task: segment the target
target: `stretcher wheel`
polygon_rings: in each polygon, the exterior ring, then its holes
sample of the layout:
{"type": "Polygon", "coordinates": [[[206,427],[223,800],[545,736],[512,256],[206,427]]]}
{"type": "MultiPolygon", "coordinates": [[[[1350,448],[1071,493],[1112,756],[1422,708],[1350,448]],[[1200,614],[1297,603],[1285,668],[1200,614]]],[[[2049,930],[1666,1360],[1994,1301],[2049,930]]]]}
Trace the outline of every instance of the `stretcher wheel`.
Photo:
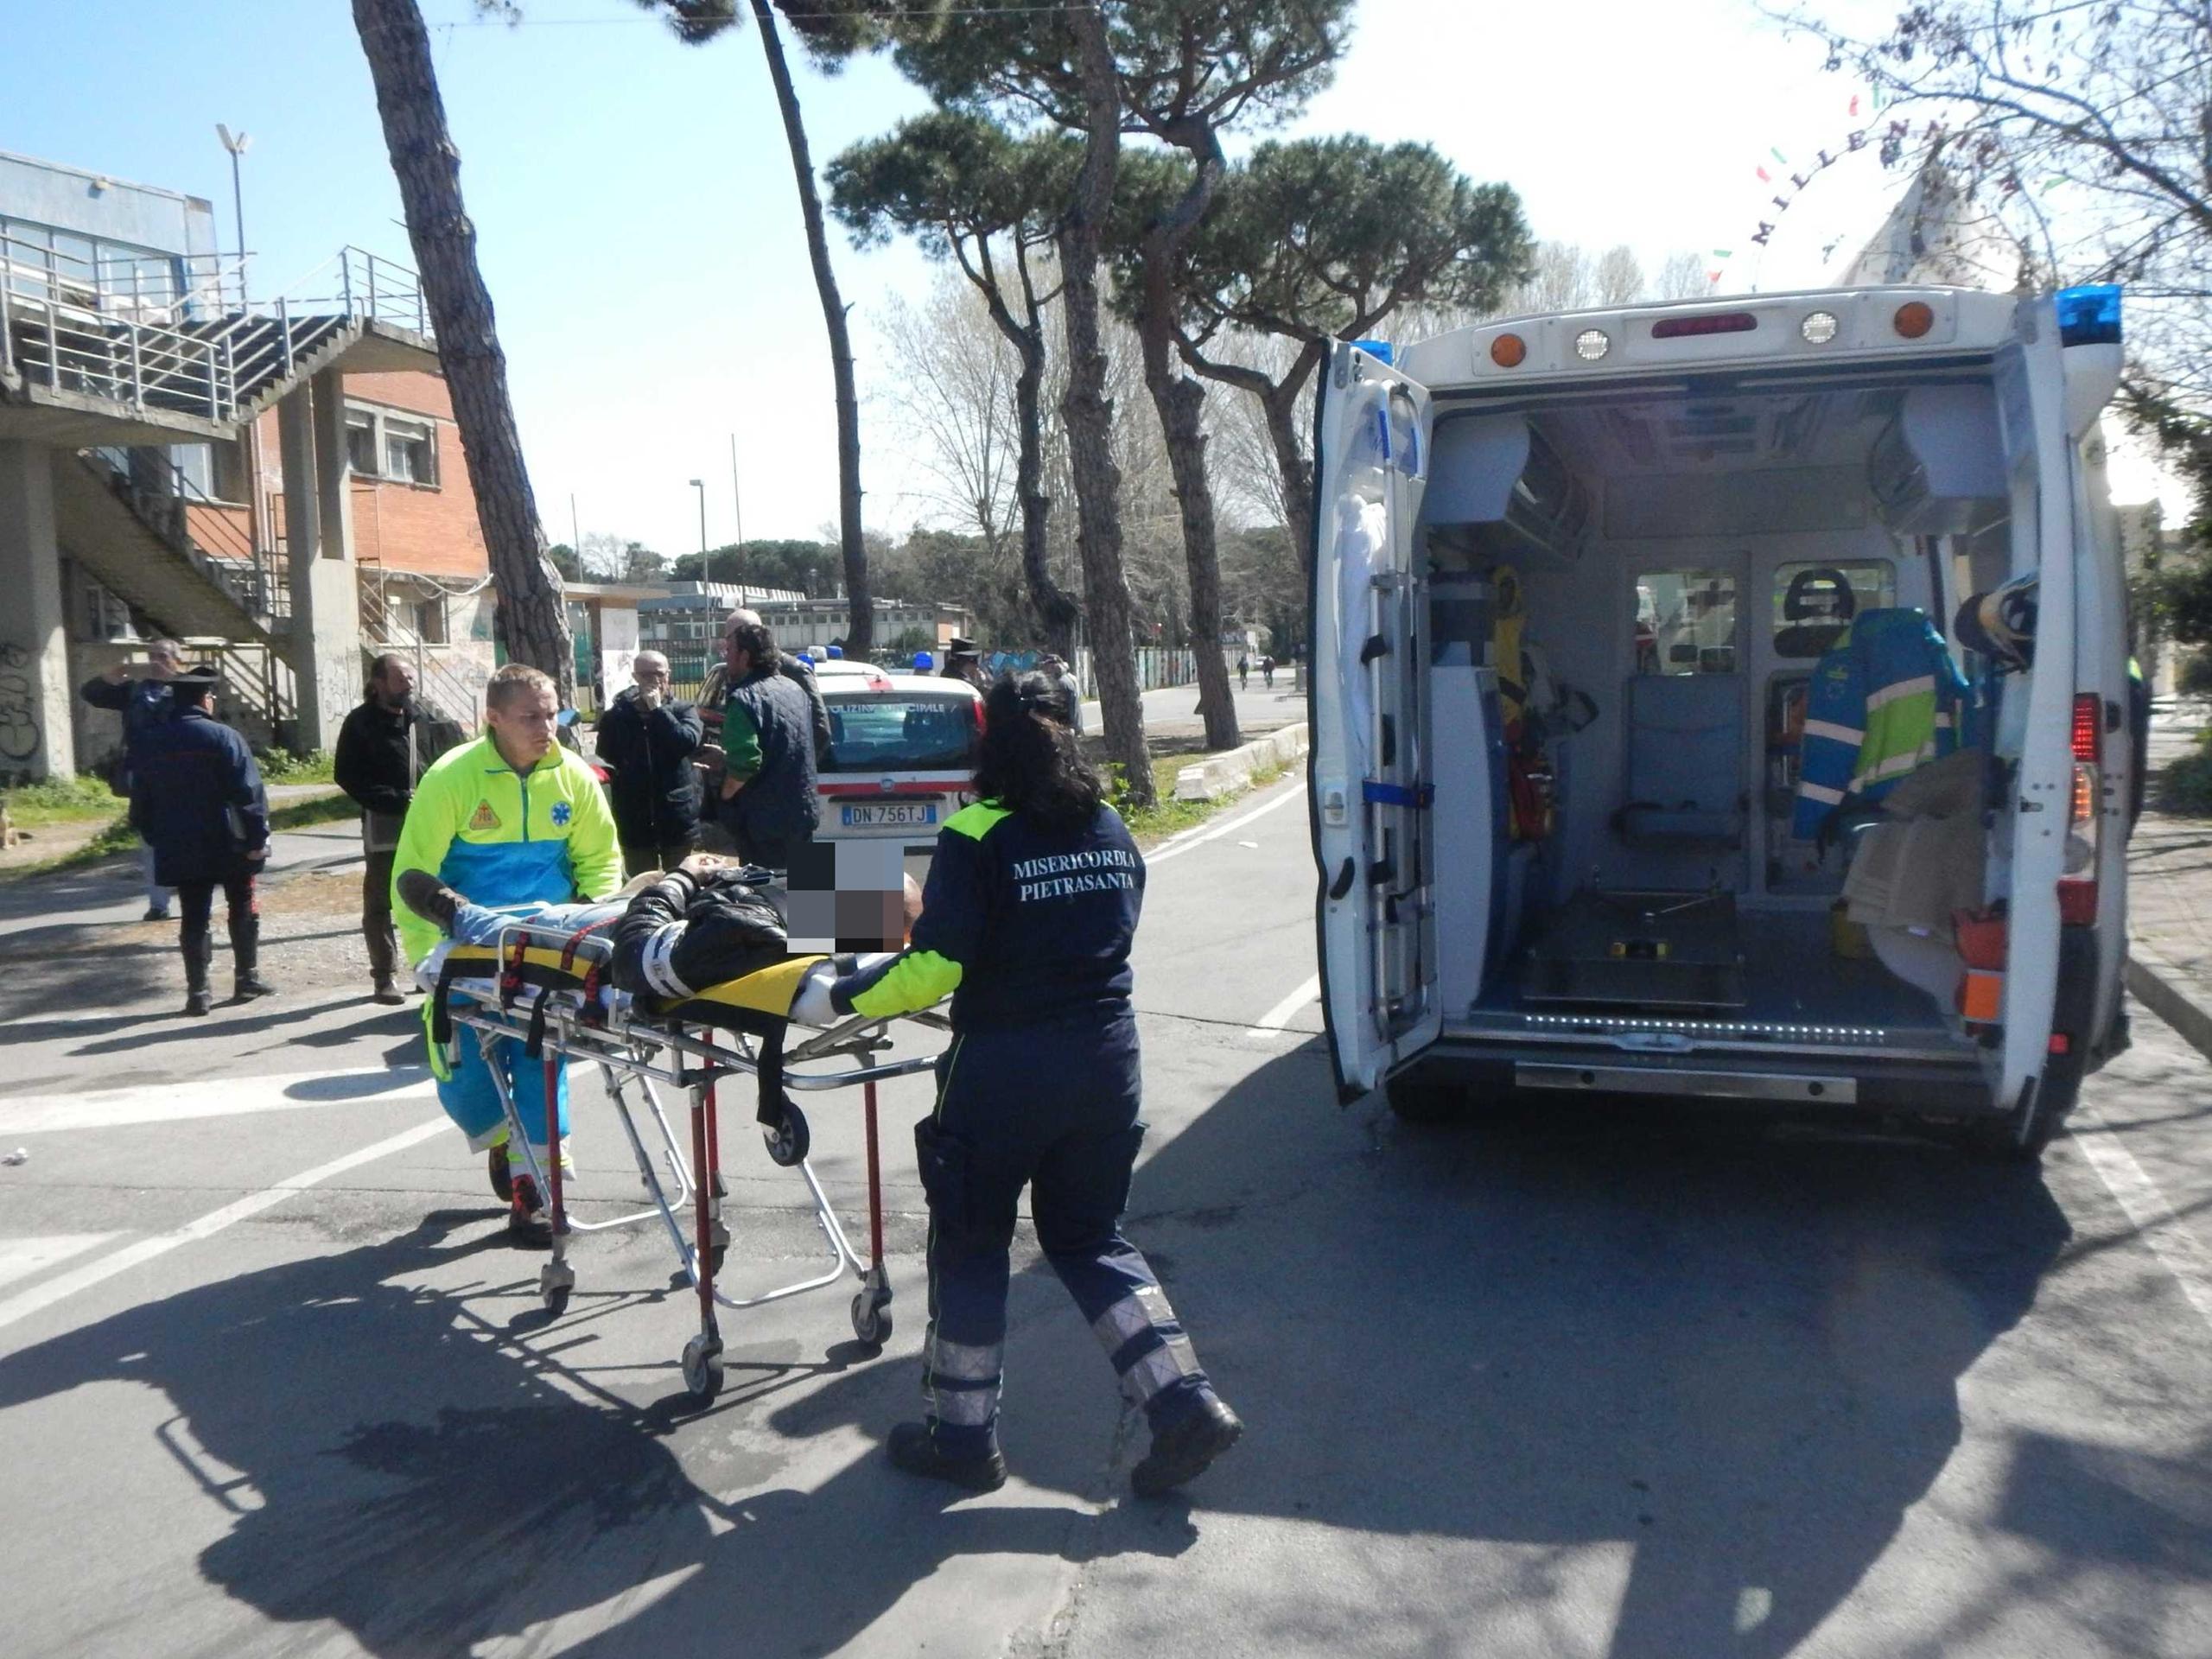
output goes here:
{"type": "Polygon", "coordinates": [[[575,1271],[565,1264],[549,1263],[541,1269],[540,1289],[542,1303],[550,1315],[556,1319],[563,1315],[568,1309],[575,1280],[575,1271]]]}
{"type": "Polygon", "coordinates": [[[865,1344],[880,1346],[888,1339],[893,1331],[893,1319],[888,1306],[888,1293],[863,1290],[853,1297],[850,1310],[852,1326],[856,1338],[865,1344]]]}
{"type": "Polygon", "coordinates": [[[689,1338],[683,1350],[681,1363],[684,1383],[692,1398],[702,1405],[712,1401],[720,1392],[723,1380],[723,1371],[717,1362],[723,1347],[718,1337],[702,1332],[689,1338]]]}
{"type": "Polygon", "coordinates": [[[772,1131],[766,1125],[762,1126],[769,1155],[774,1163],[784,1167],[796,1166],[806,1160],[810,1147],[810,1135],[805,1117],[796,1105],[786,1105],[781,1126],[772,1131]]]}

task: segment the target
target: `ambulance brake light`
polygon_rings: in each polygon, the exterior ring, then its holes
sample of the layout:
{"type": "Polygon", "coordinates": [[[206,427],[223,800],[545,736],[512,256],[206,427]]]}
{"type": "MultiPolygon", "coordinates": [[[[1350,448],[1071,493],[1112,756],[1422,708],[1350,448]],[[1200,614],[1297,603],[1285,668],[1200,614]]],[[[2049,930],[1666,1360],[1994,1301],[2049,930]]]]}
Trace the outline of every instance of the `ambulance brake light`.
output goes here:
{"type": "Polygon", "coordinates": [[[1757,315],[1747,312],[1732,312],[1665,318],[1654,322],[1651,328],[1651,338],[1657,340],[1755,331],[1758,326],[1757,315]]]}
{"type": "Polygon", "coordinates": [[[2075,760],[2086,765],[2101,764],[2101,700],[2094,692],[2076,695],[2073,703],[2071,734],[2072,753],[2075,760]]]}

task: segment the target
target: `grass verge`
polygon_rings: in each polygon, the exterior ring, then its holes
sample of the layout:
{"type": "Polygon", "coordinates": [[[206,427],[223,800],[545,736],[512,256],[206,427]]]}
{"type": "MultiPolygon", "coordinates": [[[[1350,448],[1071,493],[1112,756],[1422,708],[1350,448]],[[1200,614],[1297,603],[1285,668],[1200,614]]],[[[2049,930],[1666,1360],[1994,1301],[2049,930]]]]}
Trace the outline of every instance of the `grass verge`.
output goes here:
{"type": "Polygon", "coordinates": [[[1248,784],[1211,800],[1184,801],[1173,798],[1177,774],[1193,760],[1191,754],[1179,753],[1153,758],[1156,804],[1149,809],[1122,809],[1125,821],[1141,845],[1148,846],[1199,825],[1250,791],[1278,781],[1286,769],[1278,763],[1255,768],[1248,784]]]}
{"type": "Polygon", "coordinates": [[[339,793],[288,803],[271,809],[269,816],[271,830],[293,830],[358,817],[361,810],[346,795],[339,793]]]}
{"type": "MultiPolygon", "coordinates": [[[[137,839],[123,812],[116,810],[113,819],[88,841],[63,853],[0,870],[0,885],[77,868],[135,852],[137,839]]],[[[336,794],[288,803],[270,810],[270,823],[272,830],[295,830],[354,818],[359,810],[344,794],[336,794]]],[[[87,816],[79,812],[68,820],[52,818],[27,821],[33,823],[83,822],[87,816]]],[[[114,810],[119,804],[107,796],[107,808],[114,810]]],[[[11,793],[10,811],[15,810],[11,793]]]]}
{"type": "Polygon", "coordinates": [[[86,776],[25,785],[0,792],[0,804],[4,804],[12,821],[20,828],[32,829],[60,823],[95,821],[113,817],[124,810],[121,802],[100,779],[86,776]]]}

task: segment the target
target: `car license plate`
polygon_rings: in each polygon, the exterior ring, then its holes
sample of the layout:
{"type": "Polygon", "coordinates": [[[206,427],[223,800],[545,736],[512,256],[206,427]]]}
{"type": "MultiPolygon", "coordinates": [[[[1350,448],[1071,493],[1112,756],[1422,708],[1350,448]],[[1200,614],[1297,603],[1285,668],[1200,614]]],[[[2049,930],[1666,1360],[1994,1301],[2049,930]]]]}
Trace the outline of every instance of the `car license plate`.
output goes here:
{"type": "Polygon", "coordinates": [[[938,804],[933,802],[898,802],[842,805],[841,823],[847,829],[888,827],[932,827],[938,823],[938,804]]]}

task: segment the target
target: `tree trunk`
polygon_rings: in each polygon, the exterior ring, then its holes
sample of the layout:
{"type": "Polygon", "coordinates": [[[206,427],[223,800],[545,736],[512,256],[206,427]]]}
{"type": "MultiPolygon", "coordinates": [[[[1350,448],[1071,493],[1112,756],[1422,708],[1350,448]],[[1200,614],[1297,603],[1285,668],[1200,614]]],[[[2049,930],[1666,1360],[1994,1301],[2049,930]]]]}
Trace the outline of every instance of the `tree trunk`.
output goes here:
{"type": "Polygon", "coordinates": [[[1015,342],[1022,362],[1015,390],[1018,417],[1017,492],[1021,514],[1022,543],[1021,563],[1026,587],[1047,647],[1073,664],[1075,626],[1080,613],[1074,600],[1053,580],[1046,555],[1051,499],[1043,490],[1042,385],[1046,366],[1046,350],[1040,326],[1033,318],[1025,335],[1015,342]]]}
{"type": "Polygon", "coordinates": [[[752,0],[752,9],[761,38],[785,132],[802,208],[810,260],[824,317],[832,361],[838,437],[841,543],[849,607],[846,654],[865,659],[874,651],[872,598],[863,534],[859,413],[847,315],[831,264],[821,205],[799,105],[769,0],[752,0]]]}
{"type": "Polygon", "coordinates": [[[1261,397],[1266,423],[1281,482],[1287,531],[1301,569],[1310,572],[1313,553],[1313,476],[1311,464],[1301,449],[1295,429],[1298,404],[1305,384],[1321,359],[1322,347],[1311,343],[1282,382],[1261,397]]]}
{"type": "Polygon", "coordinates": [[[492,304],[476,260],[474,229],[465,211],[459,180],[459,158],[448,128],[417,0],[353,0],[353,16],[375,88],[378,111],[464,453],[497,597],[495,632],[509,659],[535,666],[555,678],[563,706],[574,703],[575,660],[559,577],[550,563],[517,431],[492,304]]]}
{"type": "Polygon", "coordinates": [[[1220,643],[1220,581],[1215,509],[1205,464],[1204,390],[1196,380],[1181,372],[1174,353],[1177,319],[1171,272],[1176,251],[1205,213],[1223,165],[1217,143],[1197,152],[1198,171],[1180,202],[1145,233],[1139,326],[1145,378],[1160,419],[1179,504],[1190,592],[1189,644],[1193,650],[1207,748],[1216,750],[1236,747],[1241,739],[1227,664],[1220,643]]]}
{"type": "Polygon", "coordinates": [[[1068,12],[1070,27],[1077,38],[1085,105],[1086,147],[1072,208],[1059,234],[1069,373],[1062,404],[1078,512],[1078,544],[1084,569],[1089,635],[1109,756],[1122,771],[1124,799],[1134,807],[1150,807],[1156,801],[1137,680],[1119,511],[1120,473],[1112,455],[1112,409],[1106,393],[1107,361],[1100,334],[1099,260],[1118,167],[1119,104],[1116,67],[1100,13],[1080,5],[1068,12]]]}

